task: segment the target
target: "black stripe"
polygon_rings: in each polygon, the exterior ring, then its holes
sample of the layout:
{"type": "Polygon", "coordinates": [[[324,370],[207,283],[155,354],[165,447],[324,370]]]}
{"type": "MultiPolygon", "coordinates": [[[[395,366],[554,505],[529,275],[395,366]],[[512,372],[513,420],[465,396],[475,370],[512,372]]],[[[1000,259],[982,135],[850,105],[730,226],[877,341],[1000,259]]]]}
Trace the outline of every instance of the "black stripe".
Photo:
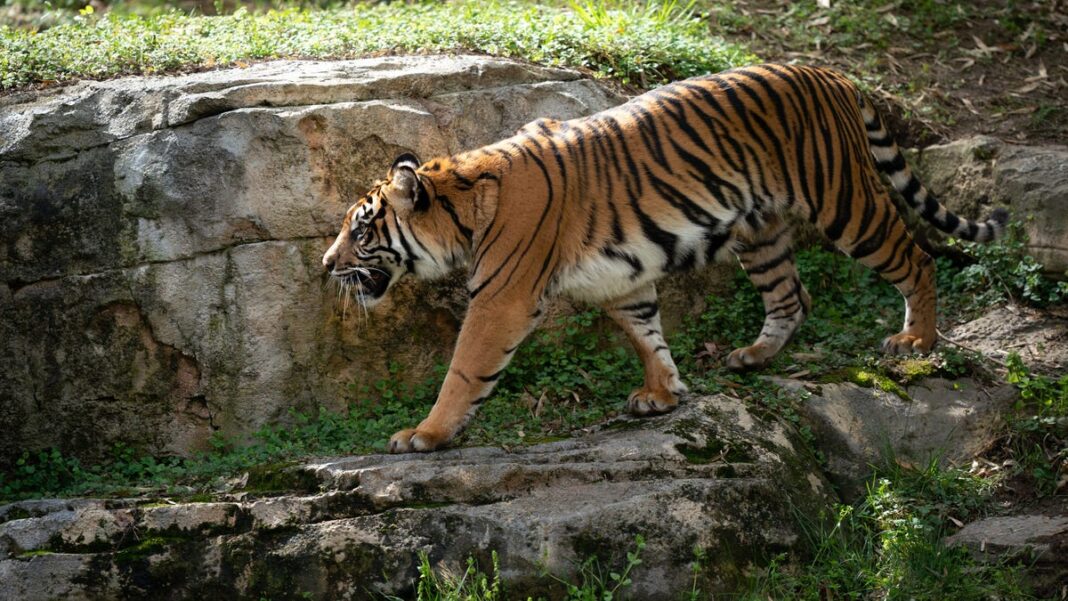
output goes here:
{"type": "Polygon", "coordinates": [[[745,271],[750,276],[759,275],[767,272],[783,263],[783,262],[791,259],[793,255],[792,248],[786,248],[783,252],[770,259],[754,265],[746,266],[745,271]]]}
{"type": "Polygon", "coordinates": [[[463,224],[455,210],[454,206],[449,198],[445,195],[441,195],[436,198],[449,216],[461,234],[468,243],[472,242],[473,234],[472,229],[463,224]]]}
{"type": "Polygon", "coordinates": [[[481,381],[486,382],[492,382],[496,381],[500,377],[504,370],[504,367],[502,369],[494,373],[487,376],[478,376],[481,381]]]}

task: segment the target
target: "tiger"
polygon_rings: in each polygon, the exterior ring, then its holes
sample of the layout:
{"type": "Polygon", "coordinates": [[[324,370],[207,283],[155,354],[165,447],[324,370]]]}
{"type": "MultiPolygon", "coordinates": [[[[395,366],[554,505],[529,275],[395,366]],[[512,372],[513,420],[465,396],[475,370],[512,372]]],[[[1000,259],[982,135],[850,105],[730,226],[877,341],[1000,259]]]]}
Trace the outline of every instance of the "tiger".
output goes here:
{"type": "Polygon", "coordinates": [[[667,275],[736,257],[763,299],[766,317],[754,344],[731,351],[724,363],[733,370],[761,369],[779,353],[811,312],[811,299],[799,277],[792,248],[791,215],[811,223],[839,249],[895,285],[906,303],[903,329],[885,339],[882,349],[889,354],[927,353],[937,341],[934,260],[914,241],[879,174],[883,173],[908,206],[942,232],[964,240],[986,242],[1001,236],[1008,220],[1008,210],[997,207],[985,221],[965,220],[946,209],[913,173],[875,107],[851,81],[837,71],[811,66],[763,64],[687,79],[648,91],[614,108],[572,120],[539,119],[507,138],[480,148],[423,162],[410,152],[397,157],[385,176],[345,212],[339,234],[321,260],[330,276],[351,289],[371,308],[405,274],[429,281],[464,268],[469,303],[442,386],[429,414],[415,427],[396,432],[387,443],[390,453],[423,452],[442,448],[461,431],[488,397],[519,346],[539,322],[548,301],[559,296],[601,307],[623,330],[644,366],[644,384],[628,396],[627,409],[638,417],[672,412],[686,390],[662,332],[655,282],[667,275]]]}

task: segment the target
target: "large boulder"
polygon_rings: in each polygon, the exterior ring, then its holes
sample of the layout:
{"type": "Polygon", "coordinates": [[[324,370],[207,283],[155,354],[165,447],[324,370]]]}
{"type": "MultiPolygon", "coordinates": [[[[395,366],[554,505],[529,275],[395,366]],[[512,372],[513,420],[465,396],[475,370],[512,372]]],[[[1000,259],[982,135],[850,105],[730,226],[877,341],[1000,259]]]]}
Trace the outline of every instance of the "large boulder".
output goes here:
{"type": "Polygon", "coordinates": [[[1043,264],[1049,275],[1062,279],[1068,277],[1068,205],[1068,146],[1016,146],[984,135],[948,143],[929,147],[916,153],[914,162],[928,187],[952,210],[970,218],[986,217],[994,206],[1008,206],[1013,218],[1022,221],[1028,238],[1027,251],[1043,264]]]}
{"type": "MultiPolygon", "coordinates": [[[[572,118],[610,107],[623,99],[576,72],[478,56],[423,56],[328,62],[285,61],[176,77],[131,78],[11,95],[0,99],[0,397],[0,466],[23,450],[54,446],[84,459],[100,459],[117,441],[154,453],[185,454],[204,447],[213,432],[239,437],[287,416],[287,410],[342,409],[359,390],[386,376],[421,382],[449,353],[465,306],[457,280],[435,285],[401,284],[376,313],[367,316],[326,281],[319,263],[347,206],[385,172],[395,155],[410,150],[424,157],[457,152],[500,139],[536,117],[572,118]],[[405,367],[401,375],[387,371],[393,361],[405,367]]],[[[668,315],[698,311],[718,276],[698,273],[666,292],[668,315]]]]}
{"type": "Polygon", "coordinates": [[[632,599],[677,600],[695,584],[691,568],[695,545],[706,554],[696,585],[707,594],[742,590],[747,575],[781,554],[805,553],[805,521],[817,521],[833,501],[832,489],[795,429],[780,420],[755,416],[741,401],[722,396],[688,398],[674,414],[645,420],[623,418],[586,437],[505,451],[492,448],[457,449],[425,456],[366,456],[329,460],[296,468],[284,480],[305,487],[305,493],[276,496],[250,493],[226,495],[212,502],[168,504],[131,501],[29,501],[0,507],[0,599],[43,599],[380,599],[387,595],[413,595],[419,552],[426,552],[432,563],[456,570],[472,555],[488,570],[491,551],[498,551],[509,598],[523,599],[530,595],[563,598],[561,584],[541,572],[576,581],[581,561],[597,555],[604,570],[616,570],[639,534],[647,540],[641,563],[633,572],[632,599]]]}

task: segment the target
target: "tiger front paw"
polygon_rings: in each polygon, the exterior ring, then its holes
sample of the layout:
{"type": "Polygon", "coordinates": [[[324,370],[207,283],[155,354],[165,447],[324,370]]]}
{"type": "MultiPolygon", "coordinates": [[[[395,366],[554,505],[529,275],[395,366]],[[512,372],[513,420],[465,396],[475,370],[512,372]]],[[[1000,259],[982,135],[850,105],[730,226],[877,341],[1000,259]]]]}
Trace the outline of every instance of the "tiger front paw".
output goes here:
{"type": "Polygon", "coordinates": [[[402,430],[394,434],[390,439],[388,447],[390,453],[428,452],[438,449],[448,441],[448,437],[424,429],[415,428],[402,430]]]}
{"type": "Polygon", "coordinates": [[[890,336],[883,341],[882,347],[884,352],[891,355],[901,355],[915,353],[927,353],[931,351],[935,341],[935,335],[925,336],[921,337],[903,332],[898,334],[890,336]]]}
{"type": "Polygon", "coordinates": [[[628,401],[628,409],[631,414],[641,417],[663,414],[673,411],[678,405],[677,395],[667,390],[653,390],[644,388],[633,391],[630,395],[628,401]]]}

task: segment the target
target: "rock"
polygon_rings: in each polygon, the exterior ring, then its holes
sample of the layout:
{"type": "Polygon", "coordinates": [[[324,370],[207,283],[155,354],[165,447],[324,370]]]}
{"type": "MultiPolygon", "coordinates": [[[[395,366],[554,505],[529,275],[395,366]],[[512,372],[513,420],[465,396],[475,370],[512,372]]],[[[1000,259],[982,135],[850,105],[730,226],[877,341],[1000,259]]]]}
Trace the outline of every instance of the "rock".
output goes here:
{"type": "Polygon", "coordinates": [[[917,153],[915,163],[921,176],[930,189],[952,210],[970,218],[986,217],[994,206],[1007,206],[1015,219],[1022,221],[1029,240],[1026,251],[1043,264],[1049,275],[1063,279],[1068,276],[1068,208],[1063,201],[1068,195],[1068,147],[1060,146],[1033,147],[1012,145],[987,136],[978,136],[942,145],[928,147],[917,153]]]}
{"type": "MultiPolygon", "coordinates": [[[[284,61],[174,77],[126,78],[0,98],[0,315],[0,466],[9,463],[23,451],[54,447],[88,462],[106,458],[117,441],[156,455],[186,455],[206,447],[213,432],[240,438],[265,425],[285,421],[289,411],[341,410],[384,376],[420,384],[450,354],[466,298],[456,278],[441,284],[402,283],[375,314],[365,315],[351,302],[341,303],[321,273],[320,256],[332,240],[344,209],[385,171],[398,153],[411,150],[424,157],[455,152],[500,139],[536,117],[571,118],[604,109],[623,99],[575,72],[477,56],[420,56],[325,62],[284,61]],[[388,371],[391,362],[405,367],[400,374],[388,371]]],[[[713,270],[666,285],[664,308],[666,326],[702,309],[704,297],[724,280],[713,270]]]]}
{"type": "Polygon", "coordinates": [[[1068,555],[1068,511],[1063,511],[1057,515],[1030,514],[990,517],[967,524],[960,531],[946,538],[947,545],[959,545],[967,547],[978,560],[989,563],[998,563],[1006,561],[1021,561],[1027,568],[1028,580],[1036,598],[1063,598],[1063,592],[1068,586],[1068,564],[1065,560],[1068,555]]]}
{"type": "MultiPolygon", "coordinates": [[[[307,593],[314,598],[379,599],[384,594],[411,595],[419,552],[426,552],[433,563],[457,568],[472,554],[488,567],[490,551],[498,551],[510,598],[562,594],[558,583],[539,575],[543,568],[563,578],[574,577],[580,561],[596,553],[605,567],[615,567],[640,533],[648,540],[642,563],[634,572],[633,599],[675,599],[692,584],[689,564],[694,544],[706,548],[710,563],[697,586],[712,592],[738,590],[749,570],[761,567],[777,554],[802,552],[804,536],[796,515],[819,516],[833,500],[828,483],[790,425],[757,419],[741,402],[724,396],[688,398],[674,414],[646,420],[624,418],[587,437],[509,450],[490,448],[455,449],[431,455],[367,456],[328,460],[301,468],[318,481],[323,492],[226,502],[106,509],[85,507],[82,516],[104,511],[133,517],[125,525],[126,536],[112,534],[109,546],[76,542],[57,549],[51,541],[27,542],[0,558],[0,598],[30,600],[52,598],[292,598],[307,593]]],[[[44,530],[49,515],[77,514],[65,523],[79,521],[76,510],[0,523],[0,529],[20,521],[44,530]]],[[[0,509],[0,516],[27,511],[17,504],[0,509]]]]}
{"type": "Polygon", "coordinates": [[[826,458],[825,472],[845,499],[854,499],[864,494],[873,466],[889,455],[896,460],[921,465],[937,457],[943,465],[967,463],[996,439],[1000,432],[1001,416],[1017,396],[1013,386],[1004,385],[988,388],[971,379],[949,380],[932,378],[922,380],[903,389],[904,395],[874,387],[867,388],[851,382],[822,384],[817,387],[786,379],[775,379],[776,383],[792,388],[805,387],[810,393],[800,409],[812,428],[816,446],[826,458]]]}
{"type": "Polygon", "coordinates": [[[1062,374],[1068,371],[1068,312],[1055,308],[1041,311],[1021,305],[1008,304],[994,309],[974,320],[953,327],[946,334],[949,338],[993,358],[1003,360],[1012,352],[1018,353],[1023,361],[1033,367],[1052,374],[1062,374]]]}

